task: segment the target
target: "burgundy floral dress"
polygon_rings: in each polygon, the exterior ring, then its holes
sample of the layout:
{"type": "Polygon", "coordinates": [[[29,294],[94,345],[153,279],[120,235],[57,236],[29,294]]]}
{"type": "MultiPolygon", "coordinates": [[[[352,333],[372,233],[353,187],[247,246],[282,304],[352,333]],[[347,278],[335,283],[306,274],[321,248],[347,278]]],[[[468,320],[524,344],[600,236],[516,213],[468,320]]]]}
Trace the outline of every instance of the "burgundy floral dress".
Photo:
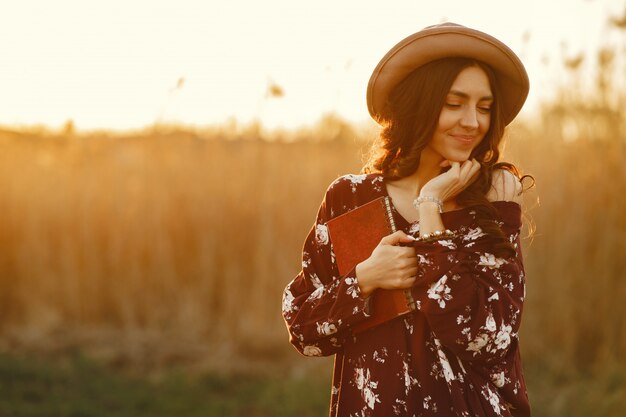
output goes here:
{"type": "MultiPolygon", "coordinates": [[[[441,213],[444,226],[458,233],[453,238],[434,242],[415,242],[419,271],[416,283],[418,310],[354,336],[350,327],[369,316],[369,302],[361,296],[354,269],[343,277],[338,274],[331,243],[325,223],[330,219],[387,194],[382,175],[377,174],[342,176],[330,185],[303,248],[302,270],[284,290],[282,309],[292,343],[298,351],[307,356],[336,355],[331,395],[330,416],[350,417],[381,416],[530,416],[530,410],[521,366],[518,337],[525,291],[525,280],[520,243],[521,211],[519,204],[509,201],[494,201],[499,214],[496,220],[516,248],[516,257],[500,258],[489,252],[494,242],[476,224],[472,207],[441,213]]],[[[413,236],[419,236],[419,223],[410,224],[394,210],[397,228],[413,236]]]]}

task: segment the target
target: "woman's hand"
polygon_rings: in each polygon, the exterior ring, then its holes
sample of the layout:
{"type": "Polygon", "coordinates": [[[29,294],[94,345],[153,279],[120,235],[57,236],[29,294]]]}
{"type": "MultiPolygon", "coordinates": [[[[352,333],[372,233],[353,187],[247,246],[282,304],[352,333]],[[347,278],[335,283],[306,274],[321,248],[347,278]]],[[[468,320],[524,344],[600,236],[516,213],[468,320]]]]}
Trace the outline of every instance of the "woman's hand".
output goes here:
{"type": "Polygon", "coordinates": [[[394,233],[382,238],[379,244],[373,251],[370,257],[356,266],[356,270],[357,280],[363,297],[368,297],[376,288],[389,289],[402,289],[411,287],[415,281],[418,269],[417,259],[414,247],[408,247],[398,246],[399,243],[405,243],[414,242],[414,239],[400,230],[394,233]]]}
{"type": "Polygon", "coordinates": [[[451,162],[447,160],[443,161],[441,165],[443,167],[450,165],[451,167],[448,171],[435,177],[426,183],[420,191],[420,196],[429,196],[437,198],[444,202],[453,198],[471,184],[476,177],[481,167],[480,163],[473,158],[462,163],[456,162],[451,162]]]}

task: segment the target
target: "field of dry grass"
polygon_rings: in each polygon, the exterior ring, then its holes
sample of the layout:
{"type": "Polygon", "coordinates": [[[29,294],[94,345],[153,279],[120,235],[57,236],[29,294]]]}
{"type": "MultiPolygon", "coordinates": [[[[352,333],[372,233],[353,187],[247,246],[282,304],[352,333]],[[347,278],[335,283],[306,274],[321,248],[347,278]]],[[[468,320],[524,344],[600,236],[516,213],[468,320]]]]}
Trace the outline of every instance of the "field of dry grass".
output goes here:
{"type": "MultiPolygon", "coordinates": [[[[267,369],[279,364],[297,375],[319,366],[319,362],[301,359],[289,345],[280,313],[282,288],[299,271],[301,246],[327,185],[338,175],[359,170],[365,142],[359,130],[326,128],[298,134],[318,140],[261,140],[262,132],[158,130],[123,136],[1,132],[0,141],[0,351],[52,354],[78,350],[106,363],[147,371],[179,364],[197,370],[267,369]]],[[[526,364],[541,366],[548,364],[556,373],[572,369],[593,373],[625,365],[626,339],[626,177],[626,141],[589,138],[567,141],[558,136],[546,137],[537,126],[516,125],[511,129],[504,155],[536,178],[537,186],[526,197],[527,218],[535,227],[534,237],[524,240],[528,293],[522,329],[522,352],[526,364]]]]}
{"type": "MultiPolygon", "coordinates": [[[[281,289],[298,271],[301,245],[325,189],[338,174],[359,171],[364,142],[354,140],[277,142],[223,135],[173,131],[168,133],[148,132],[125,137],[24,134],[3,133],[0,137],[0,269],[0,339],[5,349],[20,348],[50,350],[89,345],[101,355],[160,364],[172,360],[221,354],[275,359],[282,356],[286,335],[279,313],[281,289]]],[[[511,130],[505,157],[536,177],[537,187],[526,198],[527,215],[536,227],[535,236],[524,241],[529,291],[524,323],[524,355],[534,359],[556,351],[560,358],[588,363],[617,358],[626,348],[625,279],[626,227],[624,141],[598,142],[583,140],[572,142],[543,137],[521,125],[511,130]]]]}

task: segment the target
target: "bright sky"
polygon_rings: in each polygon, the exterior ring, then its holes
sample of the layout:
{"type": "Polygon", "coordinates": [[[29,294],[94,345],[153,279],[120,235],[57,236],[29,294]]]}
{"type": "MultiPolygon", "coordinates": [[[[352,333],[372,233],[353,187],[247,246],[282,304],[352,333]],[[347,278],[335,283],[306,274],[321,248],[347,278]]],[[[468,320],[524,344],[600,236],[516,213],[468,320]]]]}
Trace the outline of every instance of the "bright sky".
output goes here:
{"type": "Polygon", "coordinates": [[[72,118],[79,129],[109,128],[118,129],[139,128],[159,121],[201,125],[219,123],[233,116],[244,122],[257,118],[270,127],[315,123],[323,112],[333,111],[352,121],[368,120],[364,94],[371,71],[387,50],[404,37],[424,27],[446,20],[483,30],[508,44],[525,61],[531,80],[531,94],[525,112],[531,112],[536,102],[550,93],[551,87],[563,77],[557,69],[563,42],[567,42],[567,55],[594,49],[612,36],[605,23],[609,14],[622,16],[625,0],[436,0],[394,0],[378,1],[356,0],[319,0],[312,2],[285,0],[54,0],[19,0],[2,6],[0,33],[0,125],[44,124],[56,128],[72,118]],[[277,83],[286,93],[282,98],[267,97],[268,84],[277,83]],[[548,66],[541,64],[545,57],[551,58],[548,66]]]}

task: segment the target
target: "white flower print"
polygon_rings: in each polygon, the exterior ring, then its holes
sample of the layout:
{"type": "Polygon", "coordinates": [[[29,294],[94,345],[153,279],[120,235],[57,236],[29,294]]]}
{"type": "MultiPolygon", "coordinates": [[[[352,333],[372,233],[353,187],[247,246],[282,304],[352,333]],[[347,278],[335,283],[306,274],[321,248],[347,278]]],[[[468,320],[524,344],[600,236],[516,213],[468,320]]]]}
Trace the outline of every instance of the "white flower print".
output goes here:
{"type": "Polygon", "coordinates": [[[445,308],[445,301],[452,299],[451,293],[451,289],[446,284],[448,277],[445,275],[436,282],[432,284],[427,292],[429,298],[437,301],[440,307],[441,308],[445,308]]]}
{"type": "Polygon", "coordinates": [[[459,373],[459,379],[462,383],[463,379],[463,375],[468,373],[463,365],[463,363],[460,358],[457,357],[457,362],[461,371],[461,373],[459,373]]]}
{"type": "Polygon", "coordinates": [[[303,254],[302,269],[306,269],[307,268],[311,265],[311,261],[310,256],[308,252],[304,251],[303,254]]]}
{"type": "Polygon", "coordinates": [[[470,229],[463,238],[464,241],[476,240],[478,238],[486,235],[479,226],[474,229],[470,229]]]}
{"type": "Polygon", "coordinates": [[[326,322],[320,323],[318,321],[317,326],[317,331],[320,336],[328,336],[333,334],[337,332],[337,329],[335,325],[331,323],[326,322]]]}
{"type": "Polygon", "coordinates": [[[316,300],[321,298],[324,292],[324,287],[319,287],[311,293],[307,299],[308,300],[316,300]]]}
{"type": "Polygon", "coordinates": [[[406,415],[407,411],[408,411],[407,408],[406,401],[398,399],[395,399],[395,403],[392,407],[395,415],[406,415]]]}
{"type": "Polygon", "coordinates": [[[489,314],[486,319],[486,322],[485,327],[488,331],[493,332],[495,332],[496,328],[496,323],[492,313],[489,313],[489,314]]]}
{"type": "Polygon", "coordinates": [[[423,401],[423,408],[428,410],[428,409],[432,407],[434,412],[436,412],[436,403],[433,402],[431,396],[426,396],[423,401]]]}
{"type": "Polygon", "coordinates": [[[355,368],[355,382],[357,387],[361,392],[361,394],[368,407],[373,410],[376,402],[380,403],[379,396],[375,391],[379,383],[371,380],[371,374],[369,369],[359,368],[355,368]]]}
{"type": "Polygon", "coordinates": [[[295,310],[297,309],[297,307],[293,305],[293,303],[295,299],[289,288],[287,288],[284,292],[283,296],[282,305],[282,310],[284,314],[291,313],[295,310]]]}
{"type": "Polygon", "coordinates": [[[497,258],[492,254],[488,253],[484,253],[486,254],[480,256],[480,262],[477,264],[481,266],[486,266],[491,269],[495,269],[500,268],[500,266],[506,263],[506,260],[505,260],[501,258],[497,258]]]}
{"type": "Polygon", "coordinates": [[[313,273],[310,276],[311,281],[315,288],[318,289],[321,287],[323,287],[323,285],[321,281],[317,275],[313,273]]]}
{"type": "Polygon", "coordinates": [[[494,373],[490,375],[492,381],[496,387],[500,388],[504,386],[505,382],[505,376],[504,372],[500,372],[498,373],[494,373]]]}
{"type": "Polygon", "coordinates": [[[486,346],[489,340],[489,338],[487,334],[484,333],[479,335],[473,340],[475,341],[470,342],[466,350],[469,351],[475,352],[474,355],[479,352],[482,348],[486,346]]]}
{"type": "Polygon", "coordinates": [[[417,223],[412,223],[409,230],[409,234],[414,237],[418,235],[419,233],[420,227],[419,223],[415,222],[417,223]]]}
{"type": "Polygon", "coordinates": [[[426,396],[423,401],[423,408],[425,409],[429,409],[429,405],[431,398],[430,396],[426,396]]]}
{"type": "Polygon", "coordinates": [[[320,348],[316,346],[312,346],[308,345],[310,346],[305,346],[303,349],[303,354],[306,356],[321,356],[322,353],[320,348]]]}
{"type": "Polygon", "coordinates": [[[363,182],[366,178],[366,174],[361,174],[357,175],[353,174],[348,174],[343,177],[351,182],[351,186],[352,192],[356,192],[357,185],[363,183],[363,182]]]}
{"type": "Polygon", "coordinates": [[[466,323],[468,323],[469,322],[471,317],[469,315],[466,317],[462,315],[458,315],[456,320],[457,322],[457,324],[466,323]]]}
{"type": "Polygon", "coordinates": [[[456,244],[453,243],[452,240],[438,240],[437,243],[449,249],[451,249],[453,250],[457,248],[456,244]]]}
{"type": "Polygon", "coordinates": [[[405,388],[405,395],[409,396],[408,395],[411,388],[411,387],[416,385],[419,387],[420,385],[418,381],[415,377],[411,376],[409,372],[409,364],[405,361],[403,361],[403,369],[405,388]]]}
{"type": "Polygon", "coordinates": [[[373,178],[371,182],[374,187],[374,190],[379,192],[382,191],[382,187],[384,183],[383,178],[382,176],[377,176],[373,178]]]}
{"type": "Polygon", "coordinates": [[[509,325],[505,325],[503,324],[495,339],[495,342],[498,349],[506,349],[510,345],[511,341],[511,337],[512,327],[509,325]]]}
{"type": "Polygon", "coordinates": [[[315,238],[318,245],[324,245],[328,244],[329,239],[328,238],[328,229],[326,225],[322,224],[318,224],[316,225],[315,234],[315,238]]]}
{"type": "Polygon", "coordinates": [[[358,298],[359,296],[359,289],[358,287],[356,278],[347,277],[346,279],[345,277],[345,283],[349,286],[347,290],[347,294],[352,296],[352,298],[358,298]]]}
{"type": "Polygon", "coordinates": [[[444,377],[448,383],[456,379],[451,367],[448,359],[441,347],[441,343],[438,339],[434,339],[435,346],[436,346],[439,359],[442,369],[444,377]]]}
{"type": "Polygon", "coordinates": [[[496,415],[501,415],[501,410],[505,408],[500,405],[500,400],[496,393],[492,391],[489,387],[490,386],[485,386],[482,391],[484,398],[488,400],[493,408],[494,412],[498,414],[496,415]]]}
{"type": "Polygon", "coordinates": [[[490,301],[499,300],[499,294],[496,292],[490,296],[487,301],[490,301]]]}
{"type": "MultiPolygon", "coordinates": [[[[409,334],[413,334],[414,327],[413,326],[413,320],[410,320],[406,318],[405,317],[404,322],[406,328],[409,332],[409,334]]],[[[419,306],[418,309],[420,308],[419,306]]]]}
{"type": "Polygon", "coordinates": [[[427,258],[423,255],[421,254],[417,254],[418,259],[418,263],[421,265],[431,265],[432,263],[432,261],[427,258]]]}
{"type": "Polygon", "coordinates": [[[449,362],[443,351],[439,350],[439,356],[444,376],[447,382],[450,382],[456,379],[449,362]]]}

